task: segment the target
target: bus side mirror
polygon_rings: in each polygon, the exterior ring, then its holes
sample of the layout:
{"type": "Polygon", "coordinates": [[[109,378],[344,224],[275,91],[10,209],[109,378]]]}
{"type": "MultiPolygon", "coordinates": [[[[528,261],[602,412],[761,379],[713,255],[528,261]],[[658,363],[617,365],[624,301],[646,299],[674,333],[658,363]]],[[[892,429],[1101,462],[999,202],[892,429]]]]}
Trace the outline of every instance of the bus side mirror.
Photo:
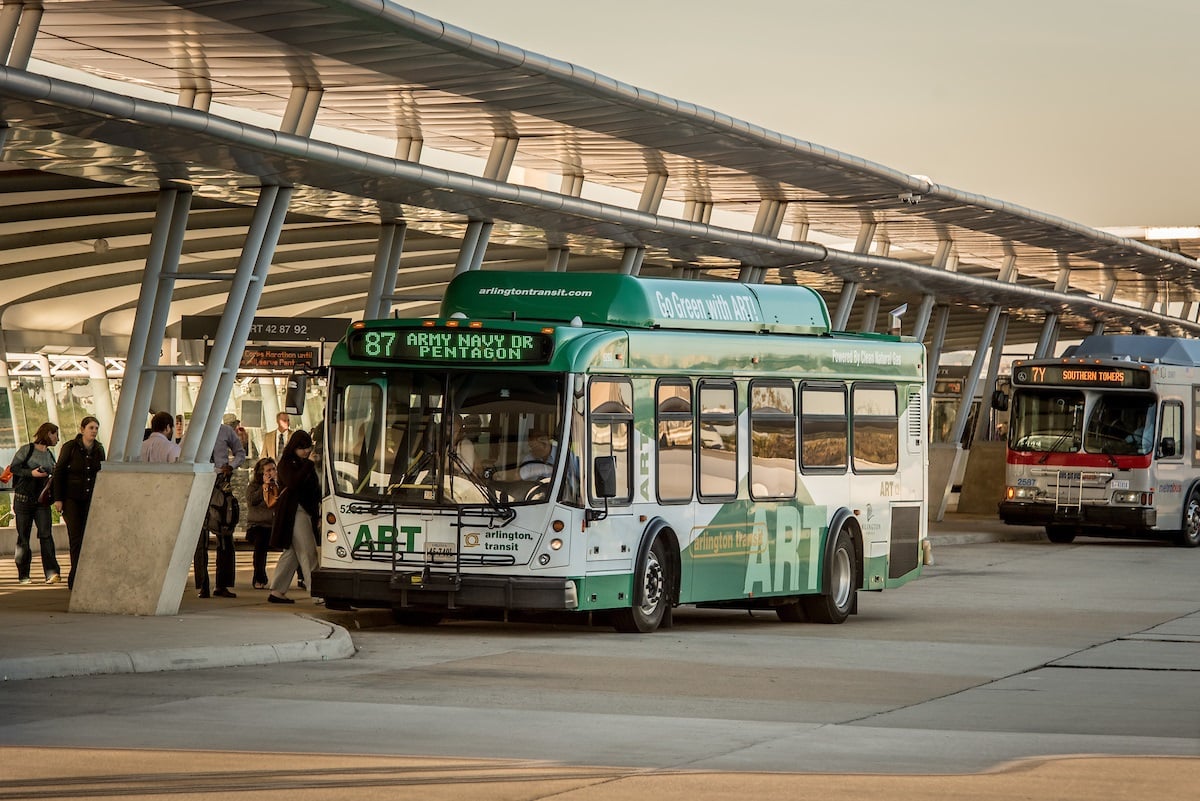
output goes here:
{"type": "Polygon", "coordinates": [[[290,415],[302,415],[304,408],[306,396],[307,378],[306,373],[296,372],[289,376],[285,393],[284,410],[290,415]]]}
{"type": "Polygon", "coordinates": [[[593,470],[596,497],[607,499],[616,496],[616,469],[615,456],[600,456],[595,458],[593,470]]]}
{"type": "Polygon", "coordinates": [[[1159,450],[1159,455],[1163,457],[1172,457],[1176,455],[1176,441],[1174,437],[1165,437],[1160,441],[1159,450]]]}
{"type": "Polygon", "coordinates": [[[615,456],[600,456],[595,458],[593,465],[593,469],[595,496],[604,500],[604,509],[601,511],[589,508],[585,510],[585,518],[588,523],[605,519],[608,514],[608,499],[616,496],[616,467],[615,456]]]}
{"type": "Polygon", "coordinates": [[[1008,411],[1009,402],[1008,395],[1001,390],[995,390],[992,395],[991,402],[992,408],[998,411],[1008,411]]]}

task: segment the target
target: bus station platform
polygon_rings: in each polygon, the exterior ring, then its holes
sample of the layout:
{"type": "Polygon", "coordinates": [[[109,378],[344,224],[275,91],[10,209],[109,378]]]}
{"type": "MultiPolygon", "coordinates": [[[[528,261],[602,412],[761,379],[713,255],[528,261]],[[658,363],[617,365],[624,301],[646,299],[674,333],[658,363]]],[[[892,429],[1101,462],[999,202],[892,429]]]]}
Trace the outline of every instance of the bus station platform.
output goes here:
{"type": "MultiPolygon", "coordinates": [[[[198,598],[192,590],[185,592],[178,615],[144,616],[68,613],[69,592],[65,582],[46,585],[35,580],[41,570],[35,553],[34,564],[35,584],[19,585],[12,555],[15,530],[0,528],[0,660],[0,681],[105,674],[150,672],[343,659],[355,654],[349,629],[388,625],[391,615],[385,610],[334,611],[314,602],[303,590],[292,589],[289,594],[297,603],[290,605],[269,604],[266,590],[251,589],[250,553],[239,552],[236,599],[198,598]]],[[[939,546],[1040,539],[1044,536],[1040,528],[1004,525],[995,517],[948,514],[943,521],[930,523],[930,540],[935,561],[939,546]]],[[[267,565],[273,573],[275,552],[267,565]]],[[[66,567],[65,550],[59,560],[66,567]]]]}

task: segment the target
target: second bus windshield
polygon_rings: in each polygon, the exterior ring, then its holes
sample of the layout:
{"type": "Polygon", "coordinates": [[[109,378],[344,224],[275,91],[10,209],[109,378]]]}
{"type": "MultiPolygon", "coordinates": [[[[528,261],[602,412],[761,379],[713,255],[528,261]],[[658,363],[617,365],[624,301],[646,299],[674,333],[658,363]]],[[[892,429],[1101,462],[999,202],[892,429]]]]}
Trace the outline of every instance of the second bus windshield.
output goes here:
{"type": "Polygon", "coordinates": [[[1009,444],[1013,450],[1031,452],[1083,452],[1113,455],[1147,455],[1154,449],[1155,412],[1156,403],[1153,395],[1142,393],[1114,393],[1092,394],[1090,405],[1084,392],[1075,390],[1022,390],[1015,395],[1009,444]]]}

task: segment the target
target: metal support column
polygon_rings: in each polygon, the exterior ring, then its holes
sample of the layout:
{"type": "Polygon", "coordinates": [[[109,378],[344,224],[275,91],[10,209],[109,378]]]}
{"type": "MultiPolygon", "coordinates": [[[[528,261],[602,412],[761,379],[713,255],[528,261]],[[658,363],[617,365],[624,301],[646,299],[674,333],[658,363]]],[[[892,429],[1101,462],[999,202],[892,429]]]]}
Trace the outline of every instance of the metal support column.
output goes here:
{"type": "MultiPolygon", "coordinates": [[[[127,353],[125,375],[116,409],[108,456],[113,461],[125,461],[133,422],[138,388],[148,347],[148,334],[156,300],[166,247],[171,234],[172,222],[179,190],[171,188],[160,191],[145,267],[127,353]]],[[[139,435],[144,427],[138,417],[139,435]]]]}
{"type": "Polygon", "coordinates": [[[292,89],[280,126],[280,131],[306,137],[310,135],[315,123],[324,91],[322,87],[312,87],[304,85],[295,85],[292,89]]]}
{"type": "Polygon", "coordinates": [[[25,435],[19,431],[16,416],[12,390],[12,383],[8,368],[6,340],[3,333],[2,326],[0,326],[0,392],[4,393],[7,401],[8,419],[0,421],[0,425],[10,425],[13,433],[14,443],[21,443],[25,435]]]}
{"type": "Polygon", "coordinates": [[[922,299],[915,315],[912,336],[918,341],[924,340],[935,304],[935,300],[934,295],[922,295],[922,299]]]}
{"type": "MultiPolygon", "coordinates": [[[[57,399],[54,383],[49,360],[47,356],[39,353],[36,357],[43,384],[43,394],[46,400],[47,416],[47,421],[61,428],[57,399]]],[[[70,432],[70,437],[63,438],[73,438],[75,432],[70,432]]]]}
{"type": "MultiPolygon", "coordinates": [[[[146,336],[147,344],[139,379],[136,385],[136,393],[122,460],[138,461],[145,426],[137,423],[146,420],[158,378],[157,372],[153,372],[159,363],[159,355],[164,338],[181,254],[186,233],[188,215],[193,195],[191,191],[181,191],[176,193],[169,232],[158,281],[152,296],[152,313],[146,336]]],[[[122,390],[122,401],[128,396],[122,390]]]]}
{"type": "Polygon", "coordinates": [[[995,334],[992,339],[991,354],[989,361],[988,371],[984,382],[981,407],[973,440],[980,440],[988,435],[989,415],[991,396],[996,390],[1000,366],[1003,359],[1003,351],[1006,343],[1007,333],[1010,316],[1008,312],[1002,312],[997,323],[995,334]]]}
{"type": "Polygon", "coordinates": [[[364,313],[364,319],[378,319],[386,316],[390,313],[391,298],[394,294],[399,261],[402,253],[407,224],[402,221],[381,224],[379,237],[364,313]]]}
{"type": "MultiPolygon", "coordinates": [[[[960,447],[969,417],[971,405],[976,392],[988,344],[992,341],[1001,311],[1000,305],[993,305],[989,309],[967,377],[963,384],[955,417],[949,433],[949,442],[954,445],[955,451],[934,519],[940,521],[944,518],[954,483],[963,467],[966,452],[960,447]]],[[[938,488],[930,487],[935,493],[938,488]]]]}
{"type": "Polygon", "coordinates": [[[1058,315],[1055,313],[1047,313],[1034,355],[1034,358],[1045,358],[1051,352],[1057,339],[1057,330],[1058,315]]]}
{"type": "Polygon", "coordinates": [[[927,398],[932,399],[939,364],[942,353],[950,312],[950,306],[939,306],[937,312],[932,339],[928,350],[927,367],[928,371],[927,382],[927,398]]]}
{"type": "Polygon", "coordinates": [[[623,252],[622,261],[620,267],[620,273],[627,275],[638,275],[643,262],[646,248],[642,247],[626,246],[623,252]]]}
{"type": "Polygon", "coordinates": [[[39,29],[43,11],[42,2],[22,2],[5,5],[0,20],[0,52],[3,56],[0,61],[7,66],[23,70],[27,69],[39,29]]]}
{"type": "Polygon", "coordinates": [[[230,286],[229,297],[212,345],[195,405],[189,436],[184,438],[180,461],[199,463],[210,461],[224,409],[236,377],[236,373],[263,288],[292,192],[290,187],[267,186],[262,188],[246,238],[242,255],[230,286]]]}
{"type": "Polygon", "coordinates": [[[863,321],[861,330],[867,333],[874,333],[881,300],[881,297],[876,294],[866,296],[866,303],[863,312],[863,321]]]}

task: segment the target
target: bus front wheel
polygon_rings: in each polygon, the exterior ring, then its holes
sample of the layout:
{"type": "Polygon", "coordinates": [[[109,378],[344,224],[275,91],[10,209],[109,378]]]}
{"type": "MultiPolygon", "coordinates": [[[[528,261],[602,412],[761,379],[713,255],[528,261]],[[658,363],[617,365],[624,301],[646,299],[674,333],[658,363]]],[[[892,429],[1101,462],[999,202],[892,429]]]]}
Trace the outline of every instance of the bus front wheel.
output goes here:
{"type": "Polygon", "coordinates": [[[1046,525],[1046,533],[1050,542],[1058,544],[1068,544],[1073,542],[1076,537],[1075,528],[1065,525],[1046,525]]]}
{"type": "Polygon", "coordinates": [[[829,594],[801,596],[802,607],[807,619],[813,622],[827,624],[841,624],[847,619],[854,605],[857,589],[855,581],[856,576],[854,547],[850,536],[843,527],[838,533],[826,567],[829,577],[829,594]]]}
{"type": "Polygon", "coordinates": [[[666,548],[661,537],[656,537],[647,554],[640,573],[635,576],[635,587],[641,588],[641,601],[636,600],[630,608],[620,609],[613,614],[613,626],[617,631],[631,633],[649,633],[658,629],[663,622],[670,604],[669,593],[671,570],[666,548]]]}
{"type": "Polygon", "coordinates": [[[1200,494],[1192,493],[1189,498],[1185,508],[1182,527],[1176,540],[1177,544],[1183,547],[1200,547],[1200,494]]]}

